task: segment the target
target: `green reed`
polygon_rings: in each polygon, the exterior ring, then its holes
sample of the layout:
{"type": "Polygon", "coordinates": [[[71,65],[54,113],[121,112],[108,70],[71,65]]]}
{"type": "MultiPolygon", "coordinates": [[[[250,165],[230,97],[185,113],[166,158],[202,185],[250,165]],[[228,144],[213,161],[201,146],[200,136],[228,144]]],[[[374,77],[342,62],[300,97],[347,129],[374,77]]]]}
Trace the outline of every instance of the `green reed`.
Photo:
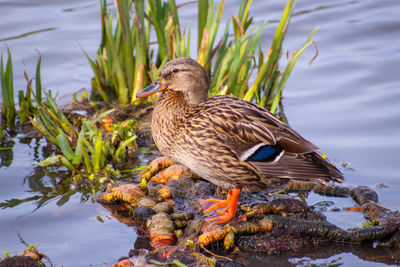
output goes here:
{"type": "Polygon", "coordinates": [[[260,48],[259,58],[257,66],[258,66],[258,72],[254,82],[251,84],[244,97],[245,100],[252,101],[256,96],[257,103],[263,106],[269,106],[271,112],[275,113],[281,98],[282,91],[291,72],[295,64],[300,56],[308,46],[312,43],[311,39],[318,27],[313,30],[303,45],[298,51],[294,51],[289,59],[289,60],[283,71],[284,72],[279,71],[279,64],[280,58],[286,53],[283,53],[283,43],[290,21],[296,1],[289,0],[286,5],[275,33],[274,39],[268,51],[266,58],[264,59],[262,55],[264,54],[260,48]]]}
{"type": "MultiPolygon", "coordinates": [[[[110,133],[100,130],[96,123],[115,110],[105,111],[91,118],[84,118],[78,122],[68,119],[62,108],[58,105],[50,92],[43,91],[41,76],[41,56],[39,55],[34,79],[30,79],[26,71],[23,72],[27,83],[26,91],[21,90],[18,92],[19,110],[15,108],[13,88],[13,70],[11,53],[8,48],[8,59],[5,66],[2,54],[1,58],[1,88],[3,101],[2,106],[2,115],[8,128],[14,129],[16,120],[19,116],[19,123],[29,121],[48,141],[56,145],[59,149],[60,154],[47,158],[41,162],[42,166],[57,164],[63,165],[73,172],[75,177],[88,177],[92,179],[103,177],[119,177],[119,171],[112,168],[111,162],[119,163],[125,160],[131,146],[135,147],[136,136],[134,132],[136,121],[132,120],[112,124],[109,129],[110,133]],[[42,93],[46,96],[42,100],[42,93]]],[[[5,132],[1,126],[0,131],[0,138],[5,137],[5,132]]],[[[81,97],[87,101],[86,93],[81,97]]]]}
{"type": "MultiPolygon", "coordinates": [[[[12,58],[11,53],[9,48],[7,48],[8,59],[6,65],[4,65],[3,54],[1,55],[0,72],[1,92],[3,101],[1,105],[1,114],[5,121],[5,125],[9,128],[13,128],[15,124],[16,111],[15,107],[14,98],[13,75],[13,71],[12,58]]],[[[3,119],[2,122],[3,125],[3,119]]]]}
{"type": "MultiPolygon", "coordinates": [[[[132,119],[123,123],[119,122],[113,125],[110,134],[103,133],[95,124],[115,110],[112,109],[98,114],[92,118],[83,118],[77,122],[67,118],[67,116],[58,104],[50,91],[44,91],[42,88],[41,73],[41,59],[40,55],[36,66],[35,83],[35,92],[33,89],[33,79],[30,80],[25,70],[24,74],[27,82],[26,96],[22,91],[19,92],[20,106],[19,114],[20,120],[29,118],[32,125],[50,142],[56,145],[59,149],[60,153],[55,156],[51,156],[43,160],[40,165],[44,166],[53,165],[62,165],[66,167],[74,173],[74,177],[88,177],[94,179],[103,176],[119,177],[119,171],[114,170],[112,166],[108,163],[112,161],[118,163],[124,160],[128,147],[134,143],[136,138],[133,131],[136,121],[132,119]],[[32,95],[36,103],[36,106],[32,102],[32,95]],[[42,99],[42,93],[44,93],[44,99],[42,99]]],[[[87,94],[82,94],[83,101],[87,101],[87,94]]]]}
{"type": "MultiPolygon", "coordinates": [[[[41,104],[42,92],[41,80],[40,73],[41,58],[40,54],[39,57],[36,69],[35,84],[35,91],[33,91],[33,79],[29,79],[27,72],[24,70],[24,75],[27,81],[27,87],[25,91],[21,90],[18,91],[18,102],[19,109],[17,110],[15,106],[14,99],[13,74],[13,66],[11,53],[8,48],[8,57],[6,67],[4,67],[3,55],[1,55],[1,90],[3,101],[1,108],[2,115],[5,121],[1,123],[12,129],[15,127],[16,119],[19,118],[18,122],[21,124],[27,121],[29,117],[36,112],[36,105],[41,104]]],[[[3,135],[3,129],[1,129],[0,135],[3,135]]]]}
{"type": "Polygon", "coordinates": [[[116,178],[120,175],[118,170],[114,170],[110,162],[114,162],[118,163],[125,159],[128,148],[134,144],[136,137],[133,132],[136,121],[130,120],[123,124],[119,123],[113,125],[112,133],[108,134],[100,130],[96,123],[97,123],[115,110],[113,109],[102,112],[91,119],[87,118],[82,119],[78,124],[68,120],[61,108],[57,105],[54,98],[51,93],[44,91],[45,99],[41,105],[37,107],[37,113],[31,121],[32,125],[50,141],[58,147],[61,153],[57,155],[47,158],[40,163],[41,166],[46,166],[60,164],[66,167],[73,172],[74,176],[87,177],[92,180],[101,177],[112,177],[116,178]]]}
{"type": "MultiPolygon", "coordinates": [[[[225,0],[221,0],[215,7],[213,0],[199,0],[197,4],[198,12],[197,61],[210,73],[211,79],[210,95],[223,94],[231,94],[249,101],[254,101],[263,106],[269,106],[272,112],[276,112],[286,82],[296,62],[305,49],[312,43],[311,39],[316,30],[315,28],[300,49],[292,54],[283,70],[279,70],[279,62],[282,57],[287,54],[283,49],[283,44],[296,1],[288,0],[276,30],[274,38],[266,53],[260,43],[260,38],[268,21],[255,26],[248,10],[253,0],[242,0],[237,15],[232,16],[226,25],[221,39],[217,41],[217,35],[220,31],[221,18],[224,10],[225,0]],[[233,28],[233,34],[229,30],[231,24],[233,28]]],[[[109,101],[111,95],[116,95],[119,103],[124,104],[137,102],[135,96],[138,91],[156,79],[160,69],[167,61],[177,57],[190,57],[190,30],[181,28],[178,12],[179,7],[174,0],[166,2],[159,0],[137,1],[115,0],[117,19],[114,27],[113,15],[108,12],[105,0],[101,0],[102,20],[102,41],[95,60],[89,60],[95,75],[93,82],[93,89],[101,96],[104,101],[109,101]],[[150,36],[156,36],[156,41],[150,40],[150,36]]]]}
{"type": "Polygon", "coordinates": [[[19,102],[19,108],[18,115],[21,123],[28,121],[31,116],[37,112],[37,106],[41,105],[42,99],[42,90],[43,90],[41,82],[41,56],[39,53],[38,63],[37,61],[35,79],[30,79],[25,69],[24,71],[24,76],[27,82],[27,85],[25,93],[20,89],[18,96],[19,102]],[[33,90],[33,80],[35,80],[35,90],[33,90]]]}

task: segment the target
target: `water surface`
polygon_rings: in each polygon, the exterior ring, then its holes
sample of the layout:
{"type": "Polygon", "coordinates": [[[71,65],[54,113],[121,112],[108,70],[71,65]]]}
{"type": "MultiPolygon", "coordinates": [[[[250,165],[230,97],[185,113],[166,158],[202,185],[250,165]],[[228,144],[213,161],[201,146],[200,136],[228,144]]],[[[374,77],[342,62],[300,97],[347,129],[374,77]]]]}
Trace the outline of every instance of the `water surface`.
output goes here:
{"type": "MultiPolygon", "coordinates": [[[[314,27],[320,27],[314,38],[320,52],[317,58],[309,67],[308,63],[314,55],[313,49],[309,48],[298,61],[284,91],[284,107],[291,126],[317,145],[338,165],[346,161],[351,168],[342,168],[348,185],[365,185],[373,187],[379,194],[381,204],[393,209],[400,209],[400,166],[400,34],[400,2],[395,0],[335,1],[320,0],[316,1],[299,0],[287,36],[285,46],[291,51],[300,47],[314,27]]],[[[83,191],[68,196],[70,184],[64,184],[61,178],[39,170],[32,164],[46,157],[45,140],[25,140],[22,135],[10,140],[11,151],[1,151],[0,184],[0,204],[13,199],[16,206],[12,208],[0,209],[0,248],[12,253],[20,252],[26,247],[19,240],[18,233],[26,242],[39,244],[39,249],[51,258],[56,266],[109,266],[135,246],[136,236],[134,229],[108,216],[108,211],[92,201],[83,191]],[[57,197],[45,199],[36,188],[46,188],[46,197],[52,196],[52,189],[57,197]]],[[[37,49],[42,56],[42,82],[45,88],[58,92],[61,103],[68,103],[73,93],[83,88],[90,90],[91,69],[83,53],[82,48],[93,58],[99,45],[100,35],[99,4],[97,0],[81,1],[23,0],[0,0],[0,52],[5,53],[6,45],[12,50],[15,78],[14,84],[16,91],[27,87],[23,75],[24,67],[32,78],[38,57],[37,49]]],[[[270,261],[275,264],[305,266],[311,265],[350,266],[360,262],[366,266],[378,266],[384,264],[362,260],[357,252],[326,248],[314,254],[300,255],[270,261]]],[[[267,19],[271,21],[262,37],[265,51],[271,42],[273,32],[284,6],[284,1],[272,0],[268,1],[254,0],[251,11],[257,24],[267,19]]],[[[343,227],[359,226],[363,219],[360,214],[340,212],[328,214],[329,220],[343,227]]],[[[196,15],[195,5],[187,5],[179,11],[184,26],[197,25],[193,19],[196,15]]],[[[240,0],[227,2],[224,16],[225,22],[238,8],[240,0]]],[[[353,204],[350,199],[332,199],[339,206],[349,206],[353,204]]],[[[312,194],[308,200],[310,205],[327,198],[312,194]]],[[[197,36],[193,28],[192,35],[197,36]]]]}

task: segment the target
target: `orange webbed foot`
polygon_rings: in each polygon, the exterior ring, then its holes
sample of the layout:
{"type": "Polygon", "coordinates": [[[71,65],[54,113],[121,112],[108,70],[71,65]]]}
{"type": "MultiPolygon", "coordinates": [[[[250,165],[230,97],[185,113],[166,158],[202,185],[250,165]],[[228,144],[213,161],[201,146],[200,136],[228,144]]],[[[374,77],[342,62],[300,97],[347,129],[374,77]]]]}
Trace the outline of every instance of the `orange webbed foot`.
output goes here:
{"type": "Polygon", "coordinates": [[[228,195],[226,200],[223,200],[211,198],[203,201],[201,204],[202,207],[207,205],[209,203],[215,203],[206,209],[203,213],[209,213],[215,210],[219,215],[205,220],[210,221],[214,221],[219,224],[222,224],[230,221],[236,214],[239,197],[241,190],[240,188],[236,188],[229,190],[228,195]]]}
{"type": "Polygon", "coordinates": [[[202,202],[201,203],[202,208],[204,209],[206,209],[202,212],[206,214],[218,209],[224,208],[229,204],[228,200],[224,200],[212,198],[208,199],[207,199],[202,202]],[[211,204],[211,205],[208,204],[212,203],[211,204]]]}

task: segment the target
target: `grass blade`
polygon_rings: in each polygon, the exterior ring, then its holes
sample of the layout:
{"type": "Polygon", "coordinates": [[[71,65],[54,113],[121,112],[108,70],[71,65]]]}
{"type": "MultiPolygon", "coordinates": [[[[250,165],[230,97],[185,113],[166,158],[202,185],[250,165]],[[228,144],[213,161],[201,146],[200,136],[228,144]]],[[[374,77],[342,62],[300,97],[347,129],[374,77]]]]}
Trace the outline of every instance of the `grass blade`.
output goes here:
{"type": "Polygon", "coordinates": [[[277,110],[278,105],[280,101],[281,95],[288,78],[295,64],[301,55],[305,50],[312,42],[311,38],[315,33],[318,29],[318,27],[316,27],[312,32],[306,41],[300,49],[292,55],[283,72],[274,98],[270,108],[270,112],[275,113],[277,110]]]}
{"type": "Polygon", "coordinates": [[[36,104],[39,105],[41,104],[42,100],[42,93],[41,74],[41,70],[40,72],[41,66],[41,56],[39,53],[39,57],[36,69],[36,77],[35,75],[36,81],[36,89],[35,94],[36,104]]]}
{"type": "Polygon", "coordinates": [[[1,55],[1,68],[0,73],[1,87],[3,102],[2,109],[2,113],[5,114],[7,127],[13,128],[15,123],[15,115],[16,113],[14,99],[13,77],[13,73],[12,58],[10,49],[7,47],[8,58],[5,69],[4,68],[3,55],[1,55]]]}
{"type": "Polygon", "coordinates": [[[208,0],[198,0],[198,50],[199,50],[201,45],[201,41],[203,37],[203,32],[206,24],[208,11],[209,6],[208,8],[209,3],[208,0]]]}
{"type": "Polygon", "coordinates": [[[68,141],[64,132],[60,129],[59,130],[59,134],[56,138],[58,147],[62,150],[61,151],[66,158],[70,161],[73,161],[74,157],[74,153],[68,141]]]}

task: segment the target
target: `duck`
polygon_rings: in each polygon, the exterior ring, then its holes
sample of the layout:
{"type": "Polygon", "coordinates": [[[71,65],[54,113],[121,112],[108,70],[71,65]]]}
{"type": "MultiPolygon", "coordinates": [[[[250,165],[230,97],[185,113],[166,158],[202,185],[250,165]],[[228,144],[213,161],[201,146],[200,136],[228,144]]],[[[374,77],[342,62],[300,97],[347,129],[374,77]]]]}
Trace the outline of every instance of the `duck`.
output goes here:
{"type": "Polygon", "coordinates": [[[151,121],[151,131],[155,144],[162,154],[170,159],[187,167],[203,178],[217,186],[228,190],[227,199],[210,198],[203,201],[201,205],[209,208],[203,210],[205,214],[215,211],[218,215],[207,219],[220,224],[229,222],[236,215],[240,192],[257,192],[265,190],[273,183],[278,181],[303,180],[314,180],[321,183],[340,182],[344,180],[342,173],[319,154],[317,146],[304,138],[287,124],[281,121],[266,109],[254,103],[243,100],[233,96],[226,95],[208,96],[210,82],[209,75],[198,62],[190,58],[177,58],[168,62],[162,67],[158,79],[138,93],[135,97],[142,98],[161,92],[154,108],[151,121]]]}

